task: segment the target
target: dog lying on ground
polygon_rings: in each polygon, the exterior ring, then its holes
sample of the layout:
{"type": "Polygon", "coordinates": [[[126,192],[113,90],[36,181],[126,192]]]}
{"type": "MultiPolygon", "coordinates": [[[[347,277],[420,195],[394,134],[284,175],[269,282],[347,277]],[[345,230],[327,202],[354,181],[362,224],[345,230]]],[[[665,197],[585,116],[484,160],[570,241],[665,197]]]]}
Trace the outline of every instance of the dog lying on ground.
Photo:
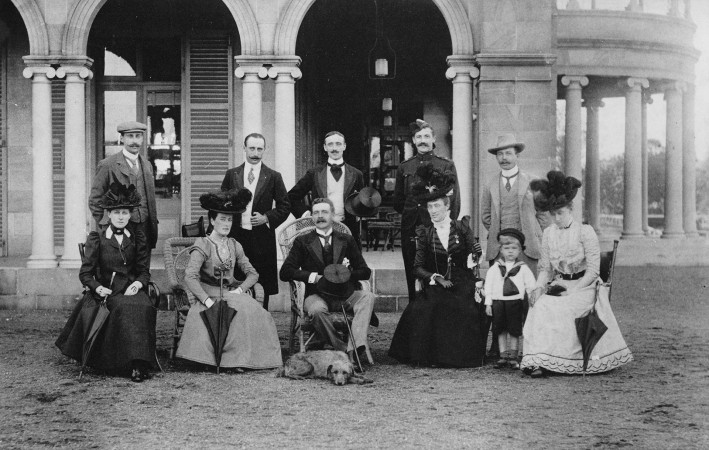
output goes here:
{"type": "Polygon", "coordinates": [[[288,359],[282,368],[278,371],[277,376],[295,379],[317,378],[328,379],[335,385],[344,385],[348,383],[359,384],[363,384],[372,383],[373,381],[354,373],[354,368],[348,357],[344,352],[331,350],[320,350],[294,354],[288,359]]]}

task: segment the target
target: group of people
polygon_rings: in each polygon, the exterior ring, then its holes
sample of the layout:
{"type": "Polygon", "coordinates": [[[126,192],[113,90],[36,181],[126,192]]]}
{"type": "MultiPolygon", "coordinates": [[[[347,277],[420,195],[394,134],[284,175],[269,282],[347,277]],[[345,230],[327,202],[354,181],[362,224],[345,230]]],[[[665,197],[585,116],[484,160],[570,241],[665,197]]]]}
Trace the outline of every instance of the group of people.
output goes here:
{"type": "MultiPolygon", "coordinates": [[[[418,153],[398,166],[394,208],[402,214],[401,241],[409,298],[392,340],[389,355],[402,362],[426,366],[479,367],[493,353],[498,367],[520,368],[535,378],[549,371],[565,373],[604,372],[632,360],[608,302],[607,290],[599,283],[599,240],[591,227],[574,221],[570,209],[581,182],[558,171],[548,172],[546,180],[535,180],[518,169],[518,157],[525,145],[506,134],[490,152],[502,168],[482,190],[482,221],[489,234],[486,256],[490,266],[483,284],[478,267],[482,251],[467,221],[458,220],[460,200],[455,163],[435,154],[435,132],[426,121],[412,123],[412,140],[418,153]],[[587,368],[582,366],[581,347],[573,321],[594,308],[609,329],[598,342],[587,368]],[[492,324],[493,345],[488,351],[487,338],[492,324]],[[524,352],[520,360],[517,349],[522,335],[524,352]]],[[[361,253],[356,205],[369,200],[361,171],[344,162],[345,137],[337,131],[326,134],[323,147],[328,157],[327,165],[311,169],[287,192],[280,173],[262,163],[267,140],[256,132],[244,138],[245,163],[227,172],[220,191],[204,193],[199,202],[208,212],[211,234],[194,242],[184,281],[197,300],[190,310],[176,356],[214,366],[217,358],[200,314],[222,300],[235,310],[219,365],[237,370],[274,368],[283,365],[276,327],[268,309],[269,296],[279,293],[275,230],[291,213],[296,217],[311,215],[315,229],[297,237],[280,270],[280,280],[305,282],[304,312],[311,318],[318,343],[348,353],[352,360],[367,349],[367,337],[376,295],[360,289],[359,281],[370,279],[371,271],[361,253]],[[353,315],[350,338],[345,342],[334,327],[331,314],[344,310],[353,315]],[[262,305],[247,292],[258,280],[265,294],[262,305]],[[335,221],[346,225],[352,234],[337,231],[335,221]]],[[[110,372],[126,371],[134,382],[143,381],[157,365],[155,354],[155,309],[145,293],[149,277],[150,250],[158,238],[151,167],[139,153],[146,126],[135,121],[119,125],[125,149],[99,163],[88,204],[100,227],[88,237],[80,278],[88,291],[70,317],[56,344],[66,355],[81,361],[84,335],[100,304],[111,312],[87,365],[110,372]]]]}

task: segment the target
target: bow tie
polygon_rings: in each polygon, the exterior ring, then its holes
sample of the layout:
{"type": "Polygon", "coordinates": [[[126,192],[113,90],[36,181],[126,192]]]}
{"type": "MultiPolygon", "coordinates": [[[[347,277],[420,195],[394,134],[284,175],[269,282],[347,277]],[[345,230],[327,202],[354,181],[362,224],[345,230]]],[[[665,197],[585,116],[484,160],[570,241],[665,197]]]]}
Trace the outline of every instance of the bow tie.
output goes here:
{"type": "Polygon", "coordinates": [[[111,228],[112,232],[116,235],[123,235],[124,233],[124,228],[117,228],[113,225],[111,223],[111,228]]]}
{"type": "Polygon", "coordinates": [[[330,170],[335,180],[338,182],[342,175],[342,168],[344,164],[344,163],[340,164],[336,164],[328,163],[328,166],[330,166],[330,170]]]}
{"type": "Polygon", "coordinates": [[[507,272],[506,268],[503,264],[499,265],[501,275],[504,279],[503,290],[503,296],[507,296],[516,295],[520,293],[516,286],[510,278],[517,275],[521,268],[521,264],[514,267],[507,272]]]}

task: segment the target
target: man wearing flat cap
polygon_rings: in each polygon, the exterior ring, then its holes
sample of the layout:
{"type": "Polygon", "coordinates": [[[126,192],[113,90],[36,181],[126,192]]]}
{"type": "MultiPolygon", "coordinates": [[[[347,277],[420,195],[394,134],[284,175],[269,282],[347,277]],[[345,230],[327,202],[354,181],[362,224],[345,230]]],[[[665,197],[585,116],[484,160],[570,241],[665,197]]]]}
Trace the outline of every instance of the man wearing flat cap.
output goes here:
{"type": "Polygon", "coordinates": [[[354,285],[357,281],[370,279],[371,270],[367,265],[358,246],[352,236],[338,232],[333,227],[334,206],[332,200],[325,198],[313,199],[311,210],[316,229],[297,237],[280,270],[280,279],[287,282],[295,280],[306,283],[303,311],[310,317],[319,338],[330,344],[336,350],[347,351],[352,359],[355,350],[351,342],[345,343],[338,337],[330,315],[340,312],[340,305],[344,305],[348,313],[354,313],[352,324],[352,336],[359,352],[366,350],[368,329],[372,316],[375,298],[373,293],[354,289],[354,285]],[[343,273],[342,266],[346,266],[347,273],[343,273]],[[332,265],[341,265],[334,269],[332,265]]]}
{"type": "Polygon", "coordinates": [[[450,199],[450,218],[457,221],[460,210],[460,195],[456,169],[453,161],[434,154],[435,144],[435,134],[430,124],[422,120],[418,119],[410,125],[413,143],[417,151],[416,155],[401,163],[398,169],[396,178],[394,207],[396,211],[402,214],[401,231],[402,252],[407,282],[409,301],[415,301],[415,277],[413,273],[413,263],[416,255],[415,230],[418,225],[430,225],[431,221],[426,204],[420,204],[417,200],[411,189],[419,180],[417,173],[419,166],[427,163],[440,172],[451,172],[456,181],[450,199]]]}
{"type": "Polygon", "coordinates": [[[129,226],[135,229],[139,229],[145,234],[149,249],[155,248],[158,235],[158,223],[156,209],[153,172],[152,165],[139,153],[144,144],[147,125],[132,121],[119,124],[117,130],[120,134],[124,148],[120,152],[106,158],[98,163],[89,198],[89,208],[95,220],[100,227],[107,225],[108,221],[104,214],[101,202],[112,182],[116,181],[124,186],[134,185],[141,198],[140,205],[132,210],[129,226]]]}
{"type": "Polygon", "coordinates": [[[328,198],[333,202],[335,209],[335,215],[334,220],[344,223],[350,230],[356,242],[360,243],[359,223],[356,216],[345,209],[345,201],[352,193],[361,191],[364,185],[362,172],[344,161],[343,156],[346,149],[346,144],[344,135],[338,131],[332,131],[326,134],[323,147],[325,152],[329,157],[326,165],[309,169],[305,174],[288,193],[291,206],[291,213],[297,218],[302,216],[309,211],[309,206],[304,199],[310,191],[312,198],[328,198]]]}
{"type": "Polygon", "coordinates": [[[501,230],[513,228],[523,232],[525,239],[525,248],[520,257],[536,275],[537,262],[541,254],[542,227],[547,224],[545,213],[535,211],[533,194],[529,187],[532,177],[518,168],[518,155],[525,149],[525,144],[517,140],[513,134],[505,134],[498,137],[495,147],[488,150],[490,154],[494,155],[501,170],[493,176],[483,188],[481,204],[481,214],[483,225],[488,231],[486,259],[492,262],[497,259],[500,248],[497,236],[501,230]]]}

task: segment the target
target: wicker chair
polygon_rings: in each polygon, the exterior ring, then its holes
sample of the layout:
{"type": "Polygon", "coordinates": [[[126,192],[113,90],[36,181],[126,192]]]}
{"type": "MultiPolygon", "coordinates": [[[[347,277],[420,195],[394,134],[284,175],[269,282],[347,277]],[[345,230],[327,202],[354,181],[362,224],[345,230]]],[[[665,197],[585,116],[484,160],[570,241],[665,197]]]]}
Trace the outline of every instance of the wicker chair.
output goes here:
{"type": "MultiPolygon", "coordinates": [[[[187,315],[192,304],[198,300],[196,298],[184,283],[185,270],[190,258],[190,248],[195,242],[197,238],[193,237],[174,237],[166,239],[164,245],[163,254],[168,281],[169,288],[172,292],[172,296],[174,300],[175,320],[173,331],[173,344],[171,350],[171,359],[174,359],[176,350],[187,315]]],[[[246,292],[258,301],[263,302],[264,296],[263,288],[258,282],[246,292]]]]}
{"type": "MultiPolygon", "coordinates": [[[[300,352],[305,352],[308,344],[315,334],[309,318],[303,311],[303,306],[305,294],[305,283],[298,281],[290,281],[291,295],[291,321],[289,339],[289,350],[292,355],[295,349],[295,335],[298,334],[300,347],[300,352]],[[306,341],[305,332],[311,334],[306,341]]],[[[285,259],[288,255],[296,238],[315,229],[315,225],[311,217],[305,217],[292,222],[279,233],[278,240],[285,259]]],[[[347,326],[341,315],[333,314],[333,322],[337,330],[347,335],[347,326]]],[[[333,222],[333,229],[339,232],[351,235],[350,230],[343,223],[333,222]]],[[[370,364],[374,363],[370,349],[370,344],[366,341],[365,345],[367,358],[370,364]]],[[[371,291],[371,286],[369,282],[363,280],[359,282],[363,291],[371,291]]],[[[348,316],[350,322],[352,317],[348,316]]]]}
{"type": "Polygon", "coordinates": [[[608,297],[609,295],[609,302],[611,298],[612,285],[612,281],[616,258],[617,256],[617,250],[619,242],[618,240],[614,240],[613,248],[611,251],[601,252],[600,271],[600,277],[603,281],[603,284],[609,288],[608,297]]]}

